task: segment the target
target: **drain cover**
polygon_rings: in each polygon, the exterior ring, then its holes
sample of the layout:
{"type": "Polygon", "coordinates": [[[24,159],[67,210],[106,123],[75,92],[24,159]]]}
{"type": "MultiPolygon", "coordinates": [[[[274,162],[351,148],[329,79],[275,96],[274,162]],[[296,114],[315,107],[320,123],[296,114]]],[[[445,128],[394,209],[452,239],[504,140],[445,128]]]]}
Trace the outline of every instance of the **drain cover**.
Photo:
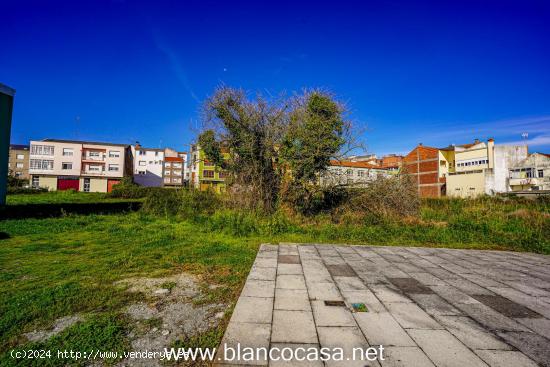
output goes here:
{"type": "Polygon", "coordinates": [[[368,310],[365,304],[363,303],[352,303],[351,305],[354,311],[357,312],[368,312],[368,310]]]}
{"type": "Polygon", "coordinates": [[[324,302],[326,306],[336,306],[345,307],[345,303],[343,301],[325,300],[324,302]]]}

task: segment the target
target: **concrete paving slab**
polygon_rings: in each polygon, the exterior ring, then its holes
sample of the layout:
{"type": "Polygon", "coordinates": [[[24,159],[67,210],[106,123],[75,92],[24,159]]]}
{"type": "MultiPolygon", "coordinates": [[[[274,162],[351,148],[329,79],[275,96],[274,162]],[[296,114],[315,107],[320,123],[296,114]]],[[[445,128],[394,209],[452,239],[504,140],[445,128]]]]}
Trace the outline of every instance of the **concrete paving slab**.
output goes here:
{"type": "Polygon", "coordinates": [[[297,311],[275,310],[273,312],[273,319],[271,341],[273,343],[314,343],[314,344],[318,343],[316,328],[312,313],[307,311],[297,311]]]}
{"type": "Polygon", "coordinates": [[[417,347],[387,347],[385,350],[384,360],[380,361],[382,366],[383,367],[435,367],[435,366],[421,349],[417,347]]]}
{"type": "Polygon", "coordinates": [[[311,302],[315,323],[318,327],[321,326],[357,326],[350,311],[346,306],[327,306],[323,300],[316,300],[311,302]]]}
{"type": "Polygon", "coordinates": [[[289,289],[306,289],[306,286],[304,278],[302,275],[286,275],[277,275],[276,284],[276,288],[289,289]]]}
{"type": "Polygon", "coordinates": [[[276,278],[276,268],[274,267],[259,267],[253,266],[249,274],[248,279],[251,280],[270,280],[274,281],[276,278]]]}
{"type": "Polygon", "coordinates": [[[413,303],[385,303],[385,305],[393,316],[404,329],[440,329],[444,328],[418,306],[413,303]]]}
{"type": "Polygon", "coordinates": [[[533,361],[520,352],[514,351],[488,350],[476,350],[475,353],[482,359],[491,367],[537,367],[538,365],[533,361]]]}
{"type": "Polygon", "coordinates": [[[274,299],[272,298],[246,297],[241,295],[236,305],[232,315],[231,321],[243,323],[264,323],[271,324],[271,319],[274,299]]]}
{"type": "Polygon", "coordinates": [[[293,264],[283,263],[279,262],[277,269],[277,274],[284,275],[302,275],[303,273],[302,267],[301,264],[293,264]]]}
{"type": "Polygon", "coordinates": [[[310,300],[343,300],[342,296],[338,289],[334,283],[327,283],[323,282],[323,283],[312,282],[312,283],[308,282],[307,285],[310,300]]]}
{"type": "MultiPolygon", "coordinates": [[[[227,346],[226,350],[229,351],[229,348],[237,349],[238,345],[254,348],[268,348],[270,343],[271,325],[269,324],[244,323],[234,322],[232,319],[227,328],[221,343],[221,348],[225,345],[227,346]]],[[[238,356],[229,354],[228,352],[226,357],[223,349],[219,349],[215,358],[218,364],[227,364],[235,367],[239,365],[261,365],[266,366],[268,363],[267,359],[262,359],[251,361],[246,361],[236,358],[238,356]]]]}
{"type": "Polygon", "coordinates": [[[269,360],[269,367],[323,367],[324,365],[320,359],[312,360],[315,353],[319,353],[320,348],[318,344],[292,344],[272,343],[271,348],[280,352],[274,357],[279,360],[269,360]],[[288,360],[291,355],[297,359],[288,360]],[[317,352],[312,351],[317,349],[317,352]]]}
{"type": "Polygon", "coordinates": [[[311,312],[311,307],[309,299],[307,290],[297,289],[275,289],[275,299],[274,310],[292,310],[307,311],[311,312]]]}
{"type": "Polygon", "coordinates": [[[275,285],[275,281],[269,280],[256,280],[252,279],[247,281],[241,293],[242,296],[247,297],[258,297],[267,298],[274,297],[275,285]]]}
{"type": "Polygon", "coordinates": [[[417,344],[438,367],[487,367],[487,365],[475,354],[466,347],[448,331],[444,330],[420,330],[416,329],[407,331],[417,344]]]}
{"type": "Polygon", "coordinates": [[[353,314],[354,318],[370,344],[372,345],[395,346],[417,346],[405,331],[392,316],[389,312],[362,312],[353,314]]]}
{"type": "Polygon", "coordinates": [[[465,316],[436,316],[436,320],[442,325],[463,343],[472,349],[483,349],[506,350],[512,350],[511,346],[503,342],[493,334],[489,332],[470,318],[465,316]]]}
{"type": "Polygon", "coordinates": [[[325,361],[325,366],[330,367],[359,367],[370,366],[368,367],[380,366],[379,362],[367,362],[360,359],[357,351],[361,349],[365,350],[370,347],[359,328],[355,327],[317,327],[321,347],[328,348],[342,348],[345,360],[331,360],[325,361]],[[354,356],[354,348],[356,352],[355,359],[354,356]]]}

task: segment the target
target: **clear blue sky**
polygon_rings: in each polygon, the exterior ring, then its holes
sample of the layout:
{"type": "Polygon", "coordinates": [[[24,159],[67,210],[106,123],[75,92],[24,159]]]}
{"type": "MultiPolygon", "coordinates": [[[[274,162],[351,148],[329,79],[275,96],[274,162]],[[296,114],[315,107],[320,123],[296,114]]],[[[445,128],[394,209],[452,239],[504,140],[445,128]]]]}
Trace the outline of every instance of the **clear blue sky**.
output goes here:
{"type": "Polygon", "coordinates": [[[497,143],[521,141],[521,132],[528,131],[531,151],[550,151],[550,2],[544,0],[406,1],[309,2],[257,1],[248,3],[236,1],[51,1],[0,0],[1,16],[0,81],[17,89],[11,142],[24,144],[31,139],[56,138],[99,140],[126,143],[138,141],[147,146],[170,146],[186,150],[200,124],[199,104],[221,83],[267,94],[291,93],[306,87],[327,87],[350,106],[352,119],[364,129],[364,139],[370,152],[378,153],[407,152],[419,142],[436,146],[465,143],[477,138],[495,137],[497,143]]]}

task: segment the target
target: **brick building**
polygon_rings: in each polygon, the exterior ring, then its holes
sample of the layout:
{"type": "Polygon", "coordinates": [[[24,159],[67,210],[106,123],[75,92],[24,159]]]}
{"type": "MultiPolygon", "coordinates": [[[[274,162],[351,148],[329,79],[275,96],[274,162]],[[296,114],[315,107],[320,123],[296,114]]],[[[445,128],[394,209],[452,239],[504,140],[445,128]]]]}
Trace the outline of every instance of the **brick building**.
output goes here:
{"type": "Polygon", "coordinates": [[[412,177],[417,186],[420,197],[440,197],[445,195],[446,183],[446,177],[449,168],[449,164],[443,152],[438,148],[430,147],[420,144],[403,158],[402,173],[412,177]]]}

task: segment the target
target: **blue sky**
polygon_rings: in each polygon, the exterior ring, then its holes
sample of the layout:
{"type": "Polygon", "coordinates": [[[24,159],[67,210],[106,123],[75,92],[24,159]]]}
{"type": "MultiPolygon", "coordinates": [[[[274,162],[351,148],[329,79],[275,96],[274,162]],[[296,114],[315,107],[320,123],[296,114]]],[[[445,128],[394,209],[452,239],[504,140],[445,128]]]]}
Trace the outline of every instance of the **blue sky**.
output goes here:
{"type": "Polygon", "coordinates": [[[48,137],[107,141],[187,149],[200,126],[200,104],[220,83],[267,95],[289,94],[307,87],[325,87],[349,105],[350,115],[371,153],[407,152],[421,141],[424,145],[443,146],[494,137],[497,143],[521,142],[521,132],[529,132],[530,151],[550,152],[550,3],[546,1],[519,0],[399,1],[268,2],[210,1],[16,1],[0,0],[2,41],[0,63],[0,82],[17,89],[12,131],[12,143],[22,143],[48,137]]]}

